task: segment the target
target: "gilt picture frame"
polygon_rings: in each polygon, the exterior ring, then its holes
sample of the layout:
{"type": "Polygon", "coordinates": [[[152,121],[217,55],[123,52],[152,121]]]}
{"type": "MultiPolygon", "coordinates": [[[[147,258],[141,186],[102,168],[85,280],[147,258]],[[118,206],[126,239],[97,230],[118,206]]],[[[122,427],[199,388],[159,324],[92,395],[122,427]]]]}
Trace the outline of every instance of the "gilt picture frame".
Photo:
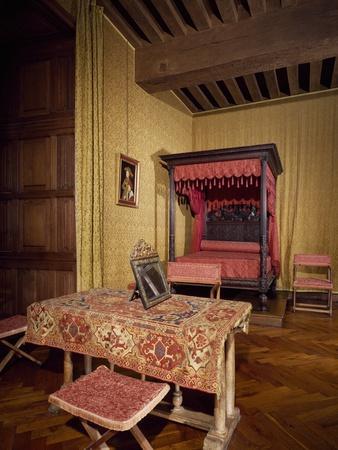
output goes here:
{"type": "Polygon", "coordinates": [[[118,182],[117,191],[118,195],[117,204],[121,206],[124,206],[136,208],[138,207],[139,194],[139,161],[128,156],[120,153],[118,168],[118,182]]]}

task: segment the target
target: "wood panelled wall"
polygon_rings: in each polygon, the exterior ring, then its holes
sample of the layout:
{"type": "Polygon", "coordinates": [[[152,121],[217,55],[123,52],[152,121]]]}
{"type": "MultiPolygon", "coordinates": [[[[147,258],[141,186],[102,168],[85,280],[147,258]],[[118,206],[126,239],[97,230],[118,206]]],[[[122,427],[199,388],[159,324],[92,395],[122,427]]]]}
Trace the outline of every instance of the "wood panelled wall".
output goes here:
{"type": "Polygon", "coordinates": [[[75,291],[75,224],[74,201],[74,39],[53,40],[23,47],[18,45],[6,49],[6,68],[0,76],[0,83],[2,96],[0,117],[0,312],[8,313],[25,312],[27,305],[35,301],[75,291]]]}

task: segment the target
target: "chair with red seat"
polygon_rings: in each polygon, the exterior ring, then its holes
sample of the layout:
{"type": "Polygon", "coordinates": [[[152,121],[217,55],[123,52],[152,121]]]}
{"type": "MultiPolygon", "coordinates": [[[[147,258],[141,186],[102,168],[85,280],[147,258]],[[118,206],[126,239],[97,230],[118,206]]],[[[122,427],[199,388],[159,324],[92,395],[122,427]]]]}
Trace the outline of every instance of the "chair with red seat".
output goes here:
{"type": "Polygon", "coordinates": [[[313,254],[296,254],[294,257],[293,280],[293,311],[299,310],[304,311],[319,312],[328,314],[332,317],[332,293],[333,289],[331,257],[327,255],[313,254]],[[325,304],[316,303],[316,304],[311,303],[298,302],[296,294],[298,290],[324,292],[328,295],[325,304]],[[311,272],[308,276],[298,276],[298,271],[302,268],[311,268],[312,272],[316,268],[324,269],[326,273],[325,278],[319,277],[311,272]]]}
{"type": "Polygon", "coordinates": [[[27,329],[27,320],[25,316],[21,315],[16,315],[14,316],[0,320],[0,342],[4,345],[10,349],[10,350],[2,360],[0,363],[0,373],[7,364],[16,353],[40,365],[43,363],[19,348],[25,343],[25,333],[27,329]],[[16,335],[21,335],[17,341],[14,345],[4,339],[16,335]]]}

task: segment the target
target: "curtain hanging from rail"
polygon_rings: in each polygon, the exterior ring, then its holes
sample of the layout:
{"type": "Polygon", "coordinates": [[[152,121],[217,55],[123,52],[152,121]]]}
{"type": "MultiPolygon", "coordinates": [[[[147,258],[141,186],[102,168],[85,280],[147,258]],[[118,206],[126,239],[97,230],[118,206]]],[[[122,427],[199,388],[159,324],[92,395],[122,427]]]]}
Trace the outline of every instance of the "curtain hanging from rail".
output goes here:
{"type": "Polygon", "coordinates": [[[84,0],[78,2],[78,7],[76,27],[76,86],[75,119],[75,161],[76,183],[75,189],[76,207],[76,238],[77,260],[77,287],[78,291],[103,286],[103,234],[102,230],[103,202],[103,84],[103,8],[96,6],[95,1],[84,0]]]}

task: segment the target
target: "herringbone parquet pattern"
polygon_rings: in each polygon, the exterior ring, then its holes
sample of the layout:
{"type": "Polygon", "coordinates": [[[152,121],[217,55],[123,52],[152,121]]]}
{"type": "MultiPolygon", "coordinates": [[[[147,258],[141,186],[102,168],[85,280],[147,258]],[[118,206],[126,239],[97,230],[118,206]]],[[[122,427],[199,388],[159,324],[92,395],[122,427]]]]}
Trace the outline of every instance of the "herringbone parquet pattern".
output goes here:
{"type": "MultiPolygon", "coordinates": [[[[236,403],[240,408],[242,417],[229,446],[229,450],[264,449],[313,450],[338,449],[338,310],[332,318],[313,313],[288,313],[283,329],[276,328],[252,326],[249,335],[237,335],[236,403]]],[[[34,355],[46,361],[41,369],[25,360],[17,360],[0,375],[0,450],[72,450],[83,448],[89,441],[78,422],[65,413],[52,417],[47,411],[47,394],[56,389],[62,381],[62,351],[34,347],[34,355]]],[[[156,449],[167,450],[201,450],[205,432],[149,416],[141,423],[141,427],[156,449]]],[[[184,390],[185,402],[210,413],[213,407],[211,396],[184,390]]],[[[118,435],[110,441],[111,448],[134,450],[138,446],[127,431],[118,435]]],[[[82,357],[75,360],[78,374],[82,364],[82,357]]]]}

